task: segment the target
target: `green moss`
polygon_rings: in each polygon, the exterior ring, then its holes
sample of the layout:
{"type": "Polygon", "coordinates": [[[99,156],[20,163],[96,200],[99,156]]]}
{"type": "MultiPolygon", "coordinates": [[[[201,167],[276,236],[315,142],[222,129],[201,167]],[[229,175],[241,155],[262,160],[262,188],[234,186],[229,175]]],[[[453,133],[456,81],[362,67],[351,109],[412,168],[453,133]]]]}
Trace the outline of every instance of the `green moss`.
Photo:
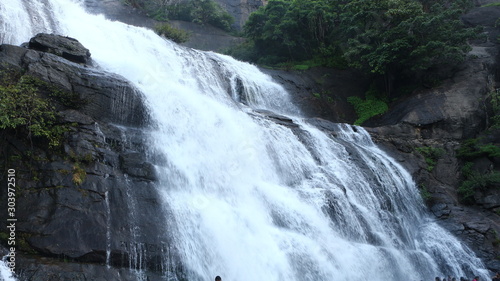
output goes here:
{"type": "Polygon", "coordinates": [[[473,170],[473,162],[466,162],[463,166],[461,170],[464,179],[460,185],[458,189],[458,193],[460,197],[461,202],[467,204],[474,204],[475,202],[474,195],[477,190],[485,190],[491,186],[500,184],[500,172],[494,171],[486,173],[482,173],[473,170]]]}
{"type": "MultiPolygon", "coordinates": [[[[489,129],[500,129],[500,90],[498,89],[490,93],[490,103],[492,107],[492,115],[490,119],[491,124],[489,129]]],[[[500,17],[495,25],[496,27],[500,26],[500,17]]]]}
{"type": "Polygon", "coordinates": [[[483,7],[489,7],[496,6],[500,6],[500,2],[492,2],[494,3],[490,3],[480,6],[483,7]]]}
{"type": "Polygon", "coordinates": [[[294,68],[292,69],[297,70],[307,70],[311,67],[308,65],[296,65],[292,67],[294,68]]]}
{"type": "Polygon", "coordinates": [[[67,131],[67,127],[56,123],[58,115],[50,100],[43,96],[46,90],[46,83],[32,76],[24,75],[19,72],[10,70],[4,70],[0,75],[0,129],[13,129],[24,135],[31,143],[33,138],[38,137],[44,138],[48,141],[49,147],[56,147],[60,145],[63,134],[67,131]]]}
{"type": "Polygon", "coordinates": [[[474,139],[469,139],[462,143],[460,147],[457,151],[457,156],[461,158],[470,160],[475,159],[481,157],[500,157],[500,147],[491,143],[482,144],[480,138],[476,138],[474,139]]]}
{"type": "Polygon", "coordinates": [[[189,40],[190,36],[190,33],[172,26],[168,23],[164,23],[162,24],[156,25],[154,29],[157,34],[162,35],[171,40],[177,43],[183,43],[189,40]]]}
{"type": "Polygon", "coordinates": [[[445,153],[444,149],[426,146],[424,147],[419,147],[415,149],[418,152],[423,156],[427,165],[427,169],[430,173],[436,166],[438,159],[445,153]]]}
{"type": "Polygon", "coordinates": [[[355,96],[348,97],[347,100],[353,106],[358,118],[354,123],[354,125],[362,125],[366,121],[371,118],[375,116],[380,115],[388,111],[388,106],[386,97],[377,88],[375,84],[371,84],[370,88],[365,94],[365,99],[355,96]]]}
{"type": "Polygon", "coordinates": [[[80,96],[76,93],[61,90],[51,86],[47,86],[50,90],[50,92],[49,96],[63,105],[63,106],[74,109],[80,109],[84,107],[84,106],[88,104],[88,101],[79,97],[80,96]]]}
{"type": "Polygon", "coordinates": [[[3,231],[1,232],[0,233],[0,243],[4,244],[2,245],[7,245],[8,237],[9,239],[9,234],[7,232],[3,231]]]}
{"type": "Polygon", "coordinates": [[[425,185],[421,185],[418,187],[420,187],[419,191],[422,198],[425,202],[432,200],[432,193],[430,193],[425,185]]]}
{"type": "Polygon", "coordinates": [[[38,254],[38,252],[34,249],[31,246],[28,241],[28,239],[32,237],[33,235],[29,233],[19,232],[18,232],[16,236],[16,244],[18,250],[26,253],[33,254],[38,254]]]}

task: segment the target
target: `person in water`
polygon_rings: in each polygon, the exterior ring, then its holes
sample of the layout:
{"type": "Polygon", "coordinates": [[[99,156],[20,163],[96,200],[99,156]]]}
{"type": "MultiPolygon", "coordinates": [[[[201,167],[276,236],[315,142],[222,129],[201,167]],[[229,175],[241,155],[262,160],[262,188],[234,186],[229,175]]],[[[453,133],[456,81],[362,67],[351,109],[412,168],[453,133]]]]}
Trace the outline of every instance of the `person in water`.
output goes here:
{"type": "Polygon", "coordinates": [[[215,279],[215,281],[222,281],[221,277],[220,276],[216,276],[215,279]]]}

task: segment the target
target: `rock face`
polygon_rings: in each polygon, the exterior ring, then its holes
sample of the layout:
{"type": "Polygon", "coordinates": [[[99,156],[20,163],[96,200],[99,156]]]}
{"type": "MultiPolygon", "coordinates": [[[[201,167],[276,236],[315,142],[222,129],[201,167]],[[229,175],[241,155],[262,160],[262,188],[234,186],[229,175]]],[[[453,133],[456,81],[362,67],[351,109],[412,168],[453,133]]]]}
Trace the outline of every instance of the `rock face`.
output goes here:
{"type": "MultiPolygon", "coordinates": [[[[202,25],[191,22],[174,20],[168,22],[175,27],[186,31],[190,33],[189,40],[181,45],[193,48],[208,51],[219,51],[238,44],[242,42],[244,38],[233,36],[221,29],[206,25],[202,25]]],[[[128,6],[124,5],[123,1],[117,0],[85,0],[84,3],[87,11],[97,14],[104,14],[109,20],[120,21],[130,25],[152,29],[158,24],[162,23],[149,17],[141,10],[128,6]]],[[[240,9],[237,7],[233,7],[236,14],[240,9]]],[[[241,9],[246,9],[242,6],[241,9]]]]}
{"type": "MultiPolygon", "coordinates": [[[[463,146],[466,140],[476,138],[482,143],[500,147],[500,139],[497,130],[483,131],[489,126],[488,119],[493,114],[491,110],[491,96],[499,86],[499,46],[496,39],[499,33],[495,23],[500,16],[500,8],[495,6],[491,7],[479,7],[488,1],[479,1],[478,6],[463,17],[464,22],[471,26],[480,25],[484,27],[486,39],[475,42],[467,60],[452,77],[443,81],[439,86],[419,92],[392,105],[390,111],[380,118],[372,120],[366,124],[373,137],[382,147],[411,172],[417,183],[426,197],[429,209],[447,229],[469,245],[483,260],[489,269],[496,272],[500,271],[500,189],[492,184],[474,191],[474,204],[464,205],[457,190],[465,179],[463,171],[465,160],[457,156],[457,149],[463,146]],[[434,160],[417,149],[428,148],[440,151],[434,160]],[[435,161],[434,167],[430,166],[430,160],[435,161]]],[[[495,157],[482,155],[470,160],[473,171],[481,175],[500,170],[500,161],[495,157]]]]}
{"type": "Polygon", "coordinates": [[[349,70],[342,70],[322,68],[319,67],[310,69],[306,71],[291,71],[264,69],[260,70],[272,76],[278,83],[282,84],[292,97],[296,105],[301,108],[303,115],[312,118],[317,117],[335,121],[336,122],[352,123],[357,118],[352,107],[347,101],[347,97],[352,96],[363,96],[365,92],[369,89],[370,81],[366,76],[357,71],[349,70]]]}
{"type": "Polygon", "coordinates": [[[54,54],[61,57],[74,62],[86,64],[89,62],[91,54],[89,50],[84,47],[76,39],[72,38],[55,35],[42,34],[38,34],[29,41],[28,47],[31,49],[37,50],[54,54]]]}
{"type": "MultiPolygon", "coordinates": [[[[80,46],[74,39],[44,34],[36,37],[31,42],[38,42],[32,47],[38,49],[40,41],[51,43],[49,48],[41,48],[52,53],[8,45],[0,45],[0,73],[18,73],[50,83],[58,94],[48,93],[48,97],[55,106],[59,116],[58,123],[67,127],[61,146],[50,149],[45,140],[39,137],[26,138],[26,133],[21,129],[0,130],[0,150],[2,154],[1,170],[14,169],[17,185],[16,202],[16,233],[18,272],[21,280],[122,280],[132,273],[127,269],[148,270],[150,280],[156,280],[154,272],[165,272],[174,276],[183,271],[175,261],[176,252],[170,241],[167,223],[156,214],[163,212],[164,204],[159,201],[153,182],[156,178],[154,163],[147,159],[144,152],[147,139],[143,129],[149,124],[145,106],[140,93],[121,77],[100,71],[83,63],[89,63],[88,50],[81,48],[85,61],[72,62],[74,55],[67,57],[67,46],[80,46]],[[79,101],[68,104],[68,100],[79,101]]],[[[7,193],[0,192],[1,208],[6,211],[7,193]]],[[[2,229],[6,229],[7,213],[1,213],[2,229]]],[[[6,176],[3,172],[0,177],[2,185],[6,186],[6,176]]]]}

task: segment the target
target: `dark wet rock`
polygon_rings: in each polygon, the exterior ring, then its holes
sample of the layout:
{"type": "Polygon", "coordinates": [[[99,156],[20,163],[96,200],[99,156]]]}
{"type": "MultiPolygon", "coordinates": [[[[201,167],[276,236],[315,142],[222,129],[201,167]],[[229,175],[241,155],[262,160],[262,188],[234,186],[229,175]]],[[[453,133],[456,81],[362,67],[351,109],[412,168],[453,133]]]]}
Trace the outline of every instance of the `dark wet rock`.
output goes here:
{"type": "Polygon", "coordinates": [[[264,69],[260,68],[263,72],[270,75],[287,90],[293,99],[295,105],[300,108],[304,116],[311,118],[317,117],[336,122],[342,122],[353,123],[356,117],[353,107],[347,101],[347,97],[352,96],[363,96],[368,89],[370,83],[368,77],[356,71],[350,70],[345,70],[329,69],[321,67],[316,67],[305,71],[264,69]]]}
{"type": "Polygon", "coordinates": [[[75,109],[92,118],[129,126],[139,126],[147,124],[148,118],[141,94],[123,78],[113,74],[103,72],[93,68],[71,63],[64,59],[52,54],[9,45],[0,45],[0,59],[2,63],[0,70],[7,69],[15,69],[24,71],[26,75],[34,76],[58,88],[64,95],[55,100],[61,105],[75,109]]]}
{"type": "Polygon", "coordinates": [[[249,114],[258,117],[264,117],[278,124],[283,125],[289,127],[298,127],[298,125],[294,123],[292,119],[286,116],[280,115],[270,111],[266,110],[254,110],[254,112],[249,114]]]}
{"type": "MultiPolygon", "coordinates": [[[[17,71],[50,84],[46,98],[54,104],[59,114],[57,122],[67,127],[61,146],[49,148],[41,138],[28,139],[19,131],[0,130],[0,151],[3,160],[0,164],[2,170],[15,169],[18,186],[16,209],[18,243],[18,272],[24,280],[136,280],[134,270],[148,270],[151,280],[160,280],[159,274],[168,270],[173,274],[179,274],[177,254],[171,242],[166,223],[159,214],[165,211],[165,205],[160,200],[153,182],[156,178],[153,164],[144,156],[144,129],[149,123],[142,95],[122,77],[104,72],[92,67],[74,63],[51,53],[8,45],[0,45],[0,71],[17,71]],[[80,101],[76,104],[69,101],[80,101]]],[[[6,209],[6,193],[0,193],[0,207],[6,209]]],[[[6,213],[2,213],[0,227],[5,230],[6,213]]],[[[6,186],[5,173],[1,173],[0,180],[6,186]]]]}
{"type": "Polygon", "coordinates": [[[80,42],[73,38],[56,35],[53,35],[41,33],[38,34],[29,41],[28,48],[40,51],[45,52],[51,53],[64,58],[70,61],[78,63],[89,64],[91,55],[89,50],[83,46],[80,42]]]}
{"type": "Polygon", "coordinates": [[[448,209],[447,205],[443,203],[438,203],[440,204],[434,204],[436,205],[432,206],[431,210],[434,214],[436,217],[441,218],[448,216],[450,214],[450,210],[448,209]]]}
{"type": "MultiPolygon", "coordinates": [[[[17,260],[17,266],[21,268],[18,277],[19,280],[32,281],[65,281],[69,280],[76,281],[111,281],[134,280],[138,280],[139,272],[125,268],[108,268],[107,266],[87,263],[76,263],[69,260],[56,262],[53,259],[40,257],[23,257],[17,260]]],[[[164,278],[169,276],[163,276],[160,274],[152,272],[144,272],[143,275],[148,280],[154,281],[165,280],[164,278]]]]}
{"type": "Polygon", "coordinates": [[[122,170],[126,173],[132,176],[146,179],[147,180],[157,180],[157,174],[155,168],[151,163],[147,162],[144,153],[136,152],[135,150],[131,152],[125,152],[120,155],[120,161],[122,170]]]}

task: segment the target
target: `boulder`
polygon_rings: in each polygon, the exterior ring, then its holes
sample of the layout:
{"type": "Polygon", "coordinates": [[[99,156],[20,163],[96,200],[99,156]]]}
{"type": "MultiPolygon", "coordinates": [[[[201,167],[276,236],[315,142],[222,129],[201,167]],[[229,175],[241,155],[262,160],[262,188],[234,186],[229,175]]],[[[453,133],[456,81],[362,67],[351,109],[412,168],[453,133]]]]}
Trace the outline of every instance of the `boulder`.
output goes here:
{"type": "Polygon", "coordinates": [[[127,81],[122,77],[78,64],[71,63],[67,60],[53,54],[10,45],[0,45],[0,71],[14,69],[25,72],[25,74],[36,77],[43,81],[46,81],[58,89],[60,94],[55,98],[61,109],[76,109],[81,113],[94,119],[129,126],[141,126],[148,123],[148,117],[145,105],[142,101],[142,94],[138,91],[127,81]]]}
{"type": "Polygon", "coordinates": [[[64,58],[70,61],[78,63],[88,64],[90,61],[90,57],[91,55],[89,50],[83,46],[80,42],[73,38],[60,36],[59,35],[39,33],[29,41],[28,48],[36,50],[51,53],[64,58]]]}

